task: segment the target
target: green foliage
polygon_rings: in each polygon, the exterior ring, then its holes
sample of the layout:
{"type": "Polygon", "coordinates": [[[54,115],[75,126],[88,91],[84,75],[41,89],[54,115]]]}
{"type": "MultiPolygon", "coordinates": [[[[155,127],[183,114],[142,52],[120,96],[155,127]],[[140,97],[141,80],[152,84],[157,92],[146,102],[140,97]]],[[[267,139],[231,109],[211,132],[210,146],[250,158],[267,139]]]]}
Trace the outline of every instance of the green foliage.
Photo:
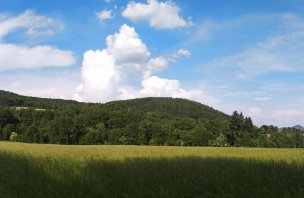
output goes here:
{"type": "Polygon", "coordinates": [[[47,99],[34,97],[20,96],[20,95],[5,91],[0,90],[0,106],[17,107],[31,107],[41,109],[56,109],[61,108],[67,106],[76,106],[78,107],[85,104],[70,100],[52,99],[47,99]]]}
{"type": "Polygon", "coordinates": [[[153,145],[190,146],[238,146],[261,147],[291,147],[295,148],[304,147],[304,142],[303,132],[287,128],[280,132],[276,126],[263,126],[259,128],[254,126],[250,117],[244,117],[242,113],[235,112],[230,116],[199,103],[184,99],[162,98],[146,98],[111,102],[104,104],[82,103],[74,101],[47,99],[21,96],[8,92],[0,91],[0,140],[9,140],[12,132],[18,133],[16,140],[23,142],[41,143],[64,144],[98,144],[153,145]]]}
{"type": "Polygon", "coordinates": [[[208,142],[210,146],[221,147],[227,146],[227,140],[226,136],[221,133],[220,134],[218,137],[217,136],[215,140],[209,140],[208,142]]]}
{"type": "Polygon", "coordinates": [[[11,141],[17,141],[18,135],[16,132],[12,132],[9,139],[11,141]]]}

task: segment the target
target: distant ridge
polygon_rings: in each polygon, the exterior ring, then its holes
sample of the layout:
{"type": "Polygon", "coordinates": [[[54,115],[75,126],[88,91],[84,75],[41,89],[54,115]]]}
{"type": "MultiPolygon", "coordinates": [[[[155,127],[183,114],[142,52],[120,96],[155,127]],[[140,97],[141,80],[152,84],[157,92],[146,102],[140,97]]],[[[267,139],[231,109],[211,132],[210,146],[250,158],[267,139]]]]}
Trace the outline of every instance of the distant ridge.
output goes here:
{"type": "Polygon", "coordinates": [[[300,129],[298,130],[304,131],[304,127],[300,125],[296,125],[291,128],[293,128],[300,129]]]}
{"type": "Polygon", "coordinates": [[[304,127],[300,125],[296,125],[292,127],[283,127],[279,128],[279,131],[281,131],[286,128],[294,128],[304,132],[304,127]]]}
{"type": "Polygon", "coordinates": [[[1,90],[0,91],[0,106],[17,107],[28,107],[46,109],[56,109],[60,107],[68,105],[72,105],[77,106],[84,105],[85,103],[78,102],[73,100],[53,99],[47,98],[42,98],[29,96],[25,96],[17,94],[12,92],[1,90]]]}

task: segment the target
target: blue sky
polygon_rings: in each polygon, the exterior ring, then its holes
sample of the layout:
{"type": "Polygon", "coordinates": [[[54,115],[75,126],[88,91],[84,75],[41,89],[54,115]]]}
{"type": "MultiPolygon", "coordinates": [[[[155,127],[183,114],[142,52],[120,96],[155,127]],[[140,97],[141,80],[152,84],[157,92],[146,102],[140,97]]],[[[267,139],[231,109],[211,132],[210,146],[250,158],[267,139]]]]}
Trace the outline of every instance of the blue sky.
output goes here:
{"type": "Polygon", "coordinates": [[[113,0],[65,0],[63,5],[62,0],[0,0],[0,89],[12,91],[20,94],[44,97],[72,99],[81,101],[100,102],[123,99],[152,96],[161,96],[182,97],[198,101],[230,114],[235,110],[242,111],[246,115],[251,116],[257,125],[270,124],[281,126],[304,125],[304,30],[304,0],[271,0],[267,1],[253,0],[244,1],[238,0],[231,1],[197,0],[186,1],[176,0],[123,1],[113,0]]]}

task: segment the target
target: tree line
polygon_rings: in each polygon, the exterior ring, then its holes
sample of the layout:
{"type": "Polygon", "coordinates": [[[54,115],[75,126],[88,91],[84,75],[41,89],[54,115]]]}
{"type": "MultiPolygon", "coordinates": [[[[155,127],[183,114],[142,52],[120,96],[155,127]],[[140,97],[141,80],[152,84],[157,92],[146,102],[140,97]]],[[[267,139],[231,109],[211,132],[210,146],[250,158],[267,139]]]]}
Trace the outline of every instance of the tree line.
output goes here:
{"type": "MultiPolygon", "coordinates": [[[[253,124],[250,117],[244,117],[243,113],[234,112],[229,116],[210,107],[189,100],[168,98],[150,98],[111,102],[106,104],[94,104],[78,103],[74,101],[59,101],[47,103],[48,100],[52,102],[52,99],[42,99],[41,105],[35,98],[27,99],[27,103],[31,103],[36,105],[29,105],[24,103],[23,107],[16,107],[15,102],[5,103],[1,103],[0,112],[0,140],[35,143],[66,144],[121,144],[146,145],[202,146],[236,146],[259,147],[286,147],[295,148],[304,147],[304,134],[299,130],[291,128],[285,128],[281,133],[276,126],[265,126],[258,127],[253,124]]],[[[15,95],[13,101],[20,99],[15,95]]],[[[10,101],[10,97],[6,96],[6,101],[10,101]]]]}

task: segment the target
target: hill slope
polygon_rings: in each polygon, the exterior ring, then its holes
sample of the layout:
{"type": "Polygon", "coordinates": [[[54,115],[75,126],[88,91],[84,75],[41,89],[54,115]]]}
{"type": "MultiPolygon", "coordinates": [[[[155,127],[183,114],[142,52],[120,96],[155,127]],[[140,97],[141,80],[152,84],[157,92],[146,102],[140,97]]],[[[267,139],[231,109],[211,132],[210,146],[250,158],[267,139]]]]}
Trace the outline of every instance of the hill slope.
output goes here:
{"type": "MultiPolygon", "coordinates": [[[[98,104],[98,105],[117,109],[134,110],[159,114],[164,117],[173,116],[177,116],[190,117],[196,119],[202,118],[207,119],[215,119],[219,117],[228,120],[229,116],[208,106],[204,105],[200,103],[185,99],[176,98],[156,97],[151,97],[149,98],[143,98],[127,100],[115,101],[103,104],[98,104]]],[[[0,90],[0,106],[9,107],[28,107],[46,109],[56,109],[71,106],[77,107],[94,105],[92,103],[83,103],[72,100],[54,99],[33,97],[23,96],[10,92],[0,90]]]]}
{"type": "Polygon", "coordinates": [[[281,132],[285,129],[291,128],[292,129],[297,129],[304,132],[304,127],[300,125],[296,125],[292,127],[283,127],[279,128],[280,133],[281,132]]]}
{"type": "Polygon", "coordinates": [[[165,117],[171,115],[177,116],[190,117],[196,119],[202,118],[211,119],[221,118],[222,119],[227,119],[230,117],[225,114],[206,105],[200,103],[185,99],[178,98],[158,97],[150,97],[148,98],[143,98],[127,100],[117,101],[107,103],[104,105],[109,106],[113,105],[121,108],[130,109],[136,109],[145,112],[155,113],[160,114],[165,117]]]}
{"type": "Polygon", "coordinates": [[[51,99],[21,96],[17,94],[4,91],[0,91],[0,140],[7,140],[25,142],[62,144],[121,144],[144,145],[164,145],[187,146],[240,146],[263,147],[304,147],[304,136],[302,132],[288,129],[279,134],[278,128],[273,126],[263,126],[259,128],[254,126],[251,119],[236,112],[229,116],[208,106],[190,100],[175,98],[144,98],[109,102],[104,104],[96,103],[82,103],[70,100],[51,99]]]}
{"type": "Polygon", "coordinates": [[[119,101],[115,101],[103,104],[95,103],[82,103],[70,100],[49,99],[23,96],[9,92],[4,91],[0,91],[0,139],[27,142],[67,144],[136,144],[159,145],[207,145],[209,140],[215,139],[221,133],[228,130],[229,122],[229,116],[208,106],[192,101],[184,99],[164,98],[145,98],[119,101]],[[17,133],[12,136],[13,132],[17,133]]]}
{"type": "Polygon", "coordinates": [[[293,128],[298,129],[302,131],[304,131],[304,127],[300,125],[296,125],[291,128],[293,128]]]}
{"type": "Polygon", "coordinates": [[[11,107],[29,107],[45,109],[56,109],[63,106],[72,105],[80,105],[85,104],[76,101],[70,100],[54,99],[42,98],[25,96],[19,95],[11,92],[0,90],[0,106],[11,107]]]}

